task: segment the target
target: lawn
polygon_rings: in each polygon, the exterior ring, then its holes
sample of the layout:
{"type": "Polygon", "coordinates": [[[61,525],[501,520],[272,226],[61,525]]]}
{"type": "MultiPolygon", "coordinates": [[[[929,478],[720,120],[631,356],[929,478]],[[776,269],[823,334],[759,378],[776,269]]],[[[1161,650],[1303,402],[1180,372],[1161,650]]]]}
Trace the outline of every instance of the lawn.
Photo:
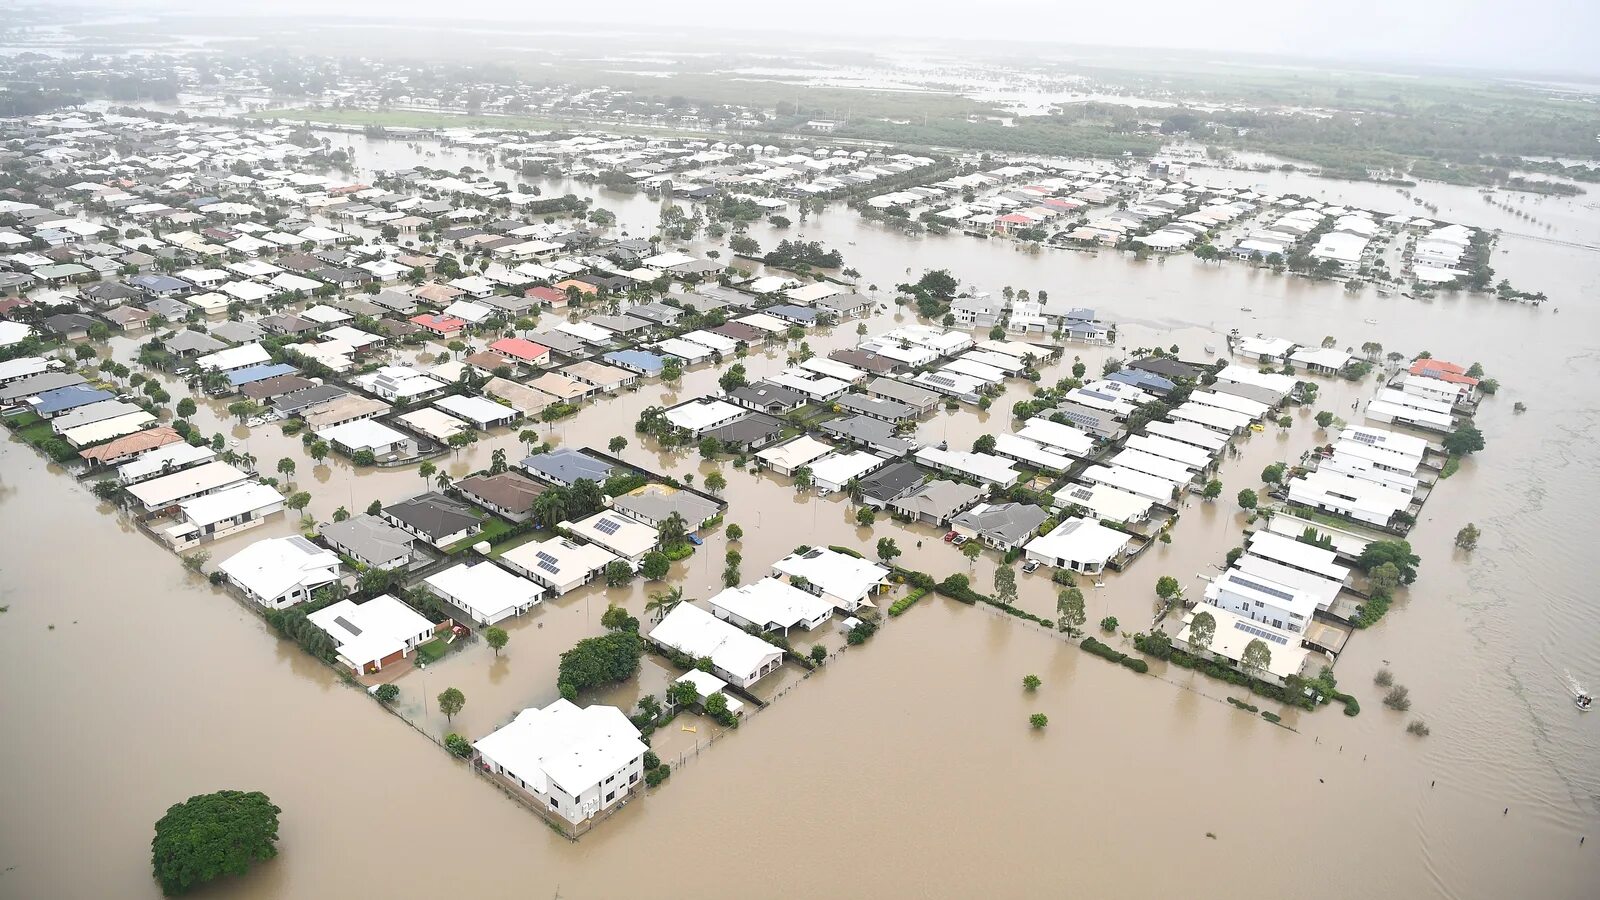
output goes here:
{"type": "Polygon", "coordinates": [[[416,655],[419,661],[425,664],[432,664],[447,654],[450,648],[443,638],[436,637],[416,647],[416,655]]]}
{"type": "Polygon", "coordinates": [[[479,533],[457,542],[446,549],[447,555],[456,555],[467,551],[475,544],[482,541],[487,541],[494,543],[497,537],[511,530],[514,526],[508,521],[495,516],[485,514],[481,517],[483,525],[479,533]]]}
{"type": "Polygon", "coordinates": [[[495,545],[490,555],[491,560],[498,558],[508,551],[522,545],[530,542],[542,540],[551,536],[551,532],[544,530],[531,530],[495,545]]]}

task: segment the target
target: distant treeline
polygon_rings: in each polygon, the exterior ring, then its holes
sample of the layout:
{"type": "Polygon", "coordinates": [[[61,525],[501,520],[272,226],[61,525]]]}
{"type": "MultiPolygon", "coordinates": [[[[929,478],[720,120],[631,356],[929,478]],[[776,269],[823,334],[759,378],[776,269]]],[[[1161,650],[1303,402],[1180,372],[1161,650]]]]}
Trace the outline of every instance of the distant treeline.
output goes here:
{"type": "Polygon", "coordinates": [[[73,107],[81,105],[84,101],[83,97],[56,91],[0,89],[0,117],[29,116],[46,113],[65,107],[73,107]]]}

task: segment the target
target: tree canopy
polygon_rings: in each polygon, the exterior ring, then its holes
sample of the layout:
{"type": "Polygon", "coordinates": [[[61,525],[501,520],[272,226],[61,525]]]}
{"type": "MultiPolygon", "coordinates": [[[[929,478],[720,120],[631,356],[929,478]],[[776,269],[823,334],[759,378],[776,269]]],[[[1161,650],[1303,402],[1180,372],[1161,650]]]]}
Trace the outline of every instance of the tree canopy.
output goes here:
{"type": "Polygon", "coordinates": [[[1369,573],[1384,563],[1393,563],[1400,573],[1403,583],[1410,584],[1415,581],[1420,558],[1413,553],[1409,542],[1402,540],[1373,541],[1366,546],[1356,562],[1357,567],[1369,573]]]}
{"type": "Polygon", "coordinates": [[[152,850],[154,874],[166,896],[177,896],[224,875],[243,875],[254,862],[271,859],[277,855],[278,814],[281,810],[264,793],[224,790],[195,796],[172,806],[156,824],[152,850]]]}

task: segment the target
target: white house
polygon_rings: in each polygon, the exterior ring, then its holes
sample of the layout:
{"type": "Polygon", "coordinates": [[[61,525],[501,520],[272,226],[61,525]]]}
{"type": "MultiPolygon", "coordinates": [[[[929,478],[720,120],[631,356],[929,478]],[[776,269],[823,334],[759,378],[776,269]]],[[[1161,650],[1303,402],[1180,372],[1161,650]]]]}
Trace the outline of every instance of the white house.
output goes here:
{"type": "Polygon", "coordinates": [[[1316,609],[1316,601],[1313,596],[1283,583],[1247,574],[1237,569],[1231,569],[1209,583],[1204,591],[1206,602],[1259,622],[1299,635],[1303,633],[1316,609]]]}
{"type": "Polygon", "coordinates": [[[499,561],[513,570],[559,595],[586,584],[603,571],[608,564],[619,559],[616,555],[602,547],[592,544],[581,544],[562,538],[554,538],[542,542],[522,544],[503,553],[499,561]]]}
{"type": "Polygon", "coordinates": [[[780,667],[783,660],[782,650],[685,601],[677,605],[649,634],[649,639],[658,646],[671,649],[696,659],[708,657],[712,660],[712,672],[737,687],[747,688],[780,667]]]}
{"type": "Polygon", "coordinates": [[[800,627],[810,630],[832,618],[833,606],[826,601],[774,578],[764,578],[750,585],[725,589],[708,600],[713,615],[742,627],[754,626],[763,631],[781,631],[786,635],[791,628],[800,627]]]}
{"type": "Polygon", "coordinates": [[[606,510],[577,521],[568,521],[558,524],[559,528],[607,550],[626,561],[636,570],[645,554],[656,548],[659,540],[659,533],[656,528],[606,510]]]}
{"type": "Polygon", "coordinates": [[[303,537],[296,536],[263,539],[248,546],[219,565],[219,569],[227,579],[253,601],[269,609],[280,609],[308,600],[315,590],[339,579],[340,560],[336,554],[315,545],[303,537]]]}
{"type": "Polygon", "coordinates": [[[637,730],[619,708],[607,706],[580,708],[562,698],[542,709],[526,708],[509,723],[473,744],[485,769],[508,780],[574,825],[587,819],[623,801],[641,779],[645,746],[637,730]]]}
{"type": "Polygon", "coordinates": [[[1025,554],[1028,559],[1059,568],[1092,574],[1102,572],[1106,565],[1124,552],[1130,540],[1130,536],[1120,531],[1106,527],[1095,521],[1075,517],[1065,519],[1048,533],[1033,539],[1025,547],[1025,554]]]}
{"type": "Polygon", "coordinates": [[[1185,615],[1183,626],[1174,642],[1193,651],[1190,636],[1193,619],[1201,613],[1207,613],[1216,621],[1215,630],[1206,651],[1207,655],[1228,661],[1238,668],[1246,647],[1254,640],[1262,640],[1271,656],[1262,678],[1281,684],[1288,676],[1299,674],[1311,652],[1302,646],[1299,637],[1207,603],[1200,603],[1185,615]]]}
{"type": "Polygon", "coordinates": [[[443,598],[464,610],[481,626],[492,625],[504,619],[527,612],[540,602],[545,589],[486,560],[472,565],[458,564],[428,577],[425,583],[443,598]]]}
{"type": "Polygon", "coordinates": [[[864,604],[870,605],[870,595],[890,588],[889,569],[877,563],[826,548],[812,548],[803,553],[791,554],[773,564],[773,574],[789,576],[791,585],[821,597],[838,608],[853,613],[864,604]]]}
{"type": "Polygon", "coordinates": [[[285,497],[273,487],[251,481],[211,494],[185,501],[180,504],[180,521],[164,530],[164,538],[175,550],[182,551],[202,542],[258,526],[267,516],[285,509],[285,497]]]}
{"type": "Polygon", "coordinates": [[[431,622],[391,595],[383,595],[358,605],[347,598],[308,615],[308,619],[328,634],[335,643],[339,660],[356,674],[371,674],[406,657],[418,646],[431,638],[435,628],[431,622]]]}

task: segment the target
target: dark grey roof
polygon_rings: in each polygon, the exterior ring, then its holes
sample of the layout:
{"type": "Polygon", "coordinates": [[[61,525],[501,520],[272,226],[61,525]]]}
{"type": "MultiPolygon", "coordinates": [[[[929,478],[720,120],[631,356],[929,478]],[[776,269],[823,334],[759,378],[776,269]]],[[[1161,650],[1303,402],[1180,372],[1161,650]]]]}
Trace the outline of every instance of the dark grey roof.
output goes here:
{"type": "Polygon", "coordinates": [[[359,562],[366,564],[385,563],[409,552],[413,539],[411,535],[374,516],[363,513],[346,520],[323,525],[320,530],[324,539],[345,549],[359,562]]]}
{"type": "Polygon", "coordinates": [[[824,421],[821,425],[822,431],[840,438],[897,456],[902,456],[917,448],[919,443],[896,436],[893,424],[882,420],[859,415],[824,421]]]}
{"type": "Polygon", "coordinates": [[[675,512],[681,516],[691,530],[716,514],[720,508],[717,503],[686,490],[677,490],[660,485],[649,485],[636,492],[615,497],[611,505],[613,509],[648,522],[661,522],[675,512]]]}
{"type": "Polygon", "coordinates": [[[784,426],[779,420],[760,412],[753,412],[743,418],[707,431],[703,436],[709,436],[721,441],[740,445],[759,446],[775,438],[782,433],[784,426]]]}
{"type": "Polygon", "coordinates": [[[1129,368],[1137,369],[1170,378],[1181,378],[1198,379],[1203,371],[1200,367],[1165,357],[1147,357],[1133,360],[1127,364],[1129,368]]]}
{"type": "Polygon", "coordinates": [[[849,411],[897,422],[916,416],[917,410],[913,407],[889,398],[868,396],[864,394],[846,393],[835,399],[836,404],[849,411]]]}
{"type": "Polygon", "coordinates": [[[942,520],[948,518],[959,510],[974,503],[986,494],[983,489],[967,484],[946,480],[936,480],[928,482],[894,503],[897,508],[914,515],[927,515],[942,520]]]}
{"type": "Polygon", "coordinates": [[[271,401],[272,406],[280,412],[289,415],[296,414],[317,404],[326,402],[347,395],[349,391],[335,385],[318,385],[276,396],[271,401]]]}
{"type": "Polygon", "coordinates": [[[740,405],[751,406],[761,409],[767,409],[772,406],[785,410],[792,409],[804,404],[807,400],[806,396],[790,388],[764,381],[759,381],[735,389],[729,395],[730,400],[740,405]]]}
{"type": "Polygon", "coordinates": [[[611,464],[569,448],[560,448],[546,453],[532,455],[522,461],[523,468],[536,477],[542,477],[555,482],[570,484],[583,478],[601,483],[609,477],[614,468],[611,464]]]}
{"type": "Polygon", "coordinates": [[[951,524],[959,524],[1006,544],[1013,544],[1028,536],[1042,524],[1048,516],[1048,512],[1037,506],[1019,503],[984,504],[955,516],[951,524]]]}
{"type": "Polygon", "coordinates": [[[165,347],[170,351],[176,353],[193,353],[197,354],[213,352],[227,348],[227,344],[208,334],[202,332],[185,329],[164,340],[165,347]]]}
{"type": "Polygon", "coordinates": [[[434,539],[441,538],[477,524],[480,520],[470,513],[464,504],[436,492],[429,492],[384,508],[383,513],[434,539]]]}
{"type": "Polygon", "coordinates": [[[860,480],[860,487],[866,496],[887,504],[898,499],[927,482],[928,475],[914,463],[907,461],[900,461],[892,464],[860,480]]]}

